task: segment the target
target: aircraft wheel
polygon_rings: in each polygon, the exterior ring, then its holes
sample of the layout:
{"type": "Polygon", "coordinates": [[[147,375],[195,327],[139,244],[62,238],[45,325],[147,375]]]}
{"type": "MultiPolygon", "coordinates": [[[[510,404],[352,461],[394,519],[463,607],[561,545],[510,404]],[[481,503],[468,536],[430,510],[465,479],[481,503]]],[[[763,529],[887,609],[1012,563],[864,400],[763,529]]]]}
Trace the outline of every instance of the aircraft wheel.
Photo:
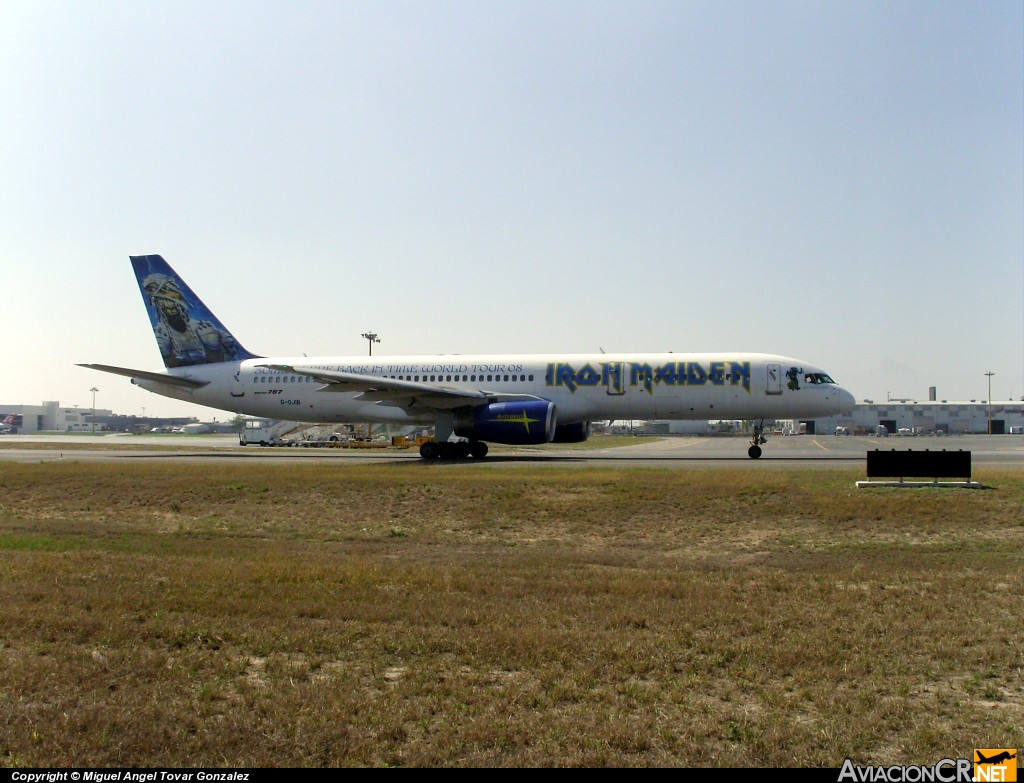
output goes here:
{"type": "Polygon", "coordinates": [[[461,459],[466,458],[470,456],[470,445],[468,441],[458,441],[455,445],[456,456],[461,459]]]}
{"type": "Polygon", "coordinates": [[[752,459],[757,459],[761,457],[762,451],[760,447],[756,445],[752,445],[748,450],[748,456],[752,459]]]}
{"type": "Polygon", "coordinates": [[[451,460],[455,459],[459,456],[456,444],[450,442],[446,442],[440,445],[440,456],[442,460],[451,460]]]}
{"type": "Polygon", "coordinates": [[[476,459],[483,459],[488,454],[488,446],[485,442],[479,441],[473,441],[469,446],[469,452],[472,457],[476,459]]]}
{"type": "Polygon", "coordinates": [[[429,440],[421,445],[419,451],[421,458],[426,459],[432,459],[437,458],[440,454],[439,444],[429,440]]]}

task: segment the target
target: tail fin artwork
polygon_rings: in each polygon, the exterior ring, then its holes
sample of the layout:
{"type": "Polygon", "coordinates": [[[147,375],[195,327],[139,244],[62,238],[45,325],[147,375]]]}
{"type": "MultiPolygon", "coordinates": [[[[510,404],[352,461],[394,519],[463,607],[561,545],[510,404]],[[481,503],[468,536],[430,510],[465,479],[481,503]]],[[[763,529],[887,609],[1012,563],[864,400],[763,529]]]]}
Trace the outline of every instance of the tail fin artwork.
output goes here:
{"type": "Polygon", "coordinates": [[[130,256],[165,367],[169,368],[257,358],[243,347],[160,255],[130,256]]]}

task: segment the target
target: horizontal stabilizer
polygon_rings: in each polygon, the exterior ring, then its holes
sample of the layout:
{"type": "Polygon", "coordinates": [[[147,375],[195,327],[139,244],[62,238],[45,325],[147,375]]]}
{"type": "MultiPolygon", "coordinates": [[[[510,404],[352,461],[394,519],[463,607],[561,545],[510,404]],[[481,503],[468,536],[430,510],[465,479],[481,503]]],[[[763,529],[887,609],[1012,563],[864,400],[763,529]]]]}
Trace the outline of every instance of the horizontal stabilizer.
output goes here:
{"type": "Polygon", "coordinates": [[[135,379],[140,379],[163,384],[185,388],[199,388],[207,385],[208,381],[200,381],[188,378],[154,372],[124,368],[100,364],[77,364],[79,366],[119,375],[135,379]]]}

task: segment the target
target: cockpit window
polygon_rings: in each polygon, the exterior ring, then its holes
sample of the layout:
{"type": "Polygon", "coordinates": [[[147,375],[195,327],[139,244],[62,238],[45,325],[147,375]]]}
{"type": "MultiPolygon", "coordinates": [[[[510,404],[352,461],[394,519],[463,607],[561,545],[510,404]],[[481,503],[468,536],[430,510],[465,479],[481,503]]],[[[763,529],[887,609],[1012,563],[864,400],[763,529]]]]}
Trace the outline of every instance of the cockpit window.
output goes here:
{"type": "Polygon", "coordinates": [[[835,384],[835,382],[827,375],[823,373],[807,373],[804,379],[805,383],[814,385],[821,384],[835,384]]]}

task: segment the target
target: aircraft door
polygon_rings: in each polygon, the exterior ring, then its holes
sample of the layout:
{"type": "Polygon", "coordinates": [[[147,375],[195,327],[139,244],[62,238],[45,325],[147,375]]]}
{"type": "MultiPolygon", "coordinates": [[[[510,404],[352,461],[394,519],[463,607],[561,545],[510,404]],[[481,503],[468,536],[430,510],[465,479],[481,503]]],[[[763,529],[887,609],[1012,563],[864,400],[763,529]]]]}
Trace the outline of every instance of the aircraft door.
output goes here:
{"type": "Polygon", "coordinates": [[[606,394],[614,396],[620,396],[624,395],[626,390],[624,376],[624,362],[611,362],[603,364],[603,370],[604,380],[607,386],[606,394]]]}
{"type": "Polygon", "coordinates": [[[780,364],[770,363],[767,366],[767,384],[766,393],[769,395],[778,395],[782,394],[782,373],[780,364]]]}
{"type": "Polygon", "coordinates": [[[245,396],[245,391],[241,376],[241,366],[239,369],[232,377],[230,393],[232,397],[241,398],[245,396]]]}

